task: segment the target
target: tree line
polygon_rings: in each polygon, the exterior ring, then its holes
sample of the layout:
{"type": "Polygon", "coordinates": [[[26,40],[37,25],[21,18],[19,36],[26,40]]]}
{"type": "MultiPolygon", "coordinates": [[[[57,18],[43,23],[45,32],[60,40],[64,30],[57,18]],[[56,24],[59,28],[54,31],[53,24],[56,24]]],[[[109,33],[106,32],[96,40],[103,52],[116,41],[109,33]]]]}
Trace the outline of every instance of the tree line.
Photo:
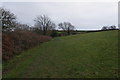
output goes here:
{"type": "MultiPolygon", "coordinates": [[[[33,31],[38,33],[42,35],[47,35],[51,36],[50,35],[52,36],[57,34],[56,29],[57,26],[47,15],[40,15],[35,18],[34,21],[35,22],[34,27],[30,27],[30,26],[26,24],[22,24],[17,21],[17,16],[16,18],[15,14],[11,13],[10,11],[3,8],[0,8],[0,10],[2,13],[1,19],[2,21],[2,32],[9,32],[18,30],[22,30],[33,31]]],[[[62,22],[58,24],[59,27],[57,27],[65,32],[63,33],[66,33],[68,35],[72,34],[70,33],[76,28],[69,22],[62,22]]]]}
{"type": "Polygon", "coordinates": [[[111,25],[113,26],[103,26],[101,30],[116,30],[117,29],[115,25],[111,25]]]}
{"type": "MultiPolygon", "coordinates": [[[[1,14],[0,18],[2,21],[2,32],[9,32],[19,30],[33,31],[41,35],[46,35],[53,36],[53,37],[58,35],[57,31],[56,29],[58,25],[58,29],[60,29],[63,31],[61,32],[65,34],[63,35],[67,35],[74,34],[75,29],[75,25],[74,27],[70,22],[62,22],[57,25],[46,15],[39,15],[34,19],[35,25],[34,23],[34,27],[30,27],[30,26],[26,24],[22,24],[17,21],[17,18],[14,13],[13,13],[8,10],[1,7],[0,10],[1,13],[2,11],[2,16],[1,14]]],[[[113,26],[103,26],[101,30],[113,30],[117,29],[115,25],[111,25],[113,26]]]]}

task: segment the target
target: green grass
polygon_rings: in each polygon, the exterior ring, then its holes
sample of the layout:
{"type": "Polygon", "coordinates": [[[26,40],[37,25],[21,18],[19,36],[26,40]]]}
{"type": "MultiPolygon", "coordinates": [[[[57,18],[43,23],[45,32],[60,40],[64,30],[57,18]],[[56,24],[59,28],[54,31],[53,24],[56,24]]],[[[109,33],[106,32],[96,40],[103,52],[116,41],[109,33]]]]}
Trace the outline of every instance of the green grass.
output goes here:
{"type": "Polygon", "coordinates": [[[5,62],[3,65],[3,69],[7,72],[3,74],[3,78],[47,78],[45,77],[54,78],[109,78],[114,78],[118,77],[118,32],[117,30],[115,31],[110,31],[96,32],[83,34],[68,36],[55,38],[52,40],[36,47],[28,50],[15,57],[11,60],[9,62],[5,62]]]}

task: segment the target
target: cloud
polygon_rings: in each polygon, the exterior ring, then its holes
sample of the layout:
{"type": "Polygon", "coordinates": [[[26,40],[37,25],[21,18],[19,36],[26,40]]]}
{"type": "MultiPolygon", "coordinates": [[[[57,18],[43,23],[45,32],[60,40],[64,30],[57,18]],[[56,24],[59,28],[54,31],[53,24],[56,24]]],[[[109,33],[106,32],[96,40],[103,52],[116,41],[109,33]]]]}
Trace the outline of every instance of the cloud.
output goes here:
{"type": "Polygon", "coordinates": [[[78,29],[100,29],[102,26],[107,25],[117,25],[118,12],[117,8],[117,2],[41,2],[37,3],[33,2],[32,3],[28,2],[20,2],[16,3],[12,2],[13,3],[4,3],[3,5],[5,8],[10,9],[13,13],[17,15],[19,21],[23,23],[28,23],[32,25],[34,25],[34,21],[33,20],[37,15],[41,15],[45,14],[48,15],[57,25],[60,22],[67,21],[72,23],[78,29]]]}

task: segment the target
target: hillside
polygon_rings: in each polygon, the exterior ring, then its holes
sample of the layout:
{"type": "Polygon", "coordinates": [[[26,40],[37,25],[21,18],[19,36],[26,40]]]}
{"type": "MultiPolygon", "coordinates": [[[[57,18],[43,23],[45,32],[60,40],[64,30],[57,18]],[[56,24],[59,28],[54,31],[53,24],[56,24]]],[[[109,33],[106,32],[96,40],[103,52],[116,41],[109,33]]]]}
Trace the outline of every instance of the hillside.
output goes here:
{"type": "Polygon", "coordinates": [[[102,77],[107,78],[105,77],[113,78],[117,77],[118,65],[118,31],[116,30],[114,31],[109,31],[97,32],[82,34],[75,35],[62,37],[58,37],[48,42],[42,44],[36,47],[23,52],[21,55],[18,55],[8,62],[5,62],[3,65],[3,69],[4,75],[3,73],[3,78],[44,78],[48,77],[53,78],[95,78],[102,77]]]}

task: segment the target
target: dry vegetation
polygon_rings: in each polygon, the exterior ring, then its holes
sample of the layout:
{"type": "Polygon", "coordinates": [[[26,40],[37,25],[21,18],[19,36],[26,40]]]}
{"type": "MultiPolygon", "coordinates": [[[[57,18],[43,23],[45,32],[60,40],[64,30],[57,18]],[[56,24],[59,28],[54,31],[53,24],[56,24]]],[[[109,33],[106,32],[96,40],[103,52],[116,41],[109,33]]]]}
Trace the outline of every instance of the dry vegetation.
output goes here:
{"type": "Polygon", "coordinates": [[[4,32],[2,35],[2,46],[3,60],[7,60],[11,58],[12,56],[21,52],[22,51],[37,45],[43,42],[44,42],[48,41],[52,38],[48,36],[39,35],[32,32],[24,31],[14,31],[16,32],[12,32],[5,34],[4,32]]]}

